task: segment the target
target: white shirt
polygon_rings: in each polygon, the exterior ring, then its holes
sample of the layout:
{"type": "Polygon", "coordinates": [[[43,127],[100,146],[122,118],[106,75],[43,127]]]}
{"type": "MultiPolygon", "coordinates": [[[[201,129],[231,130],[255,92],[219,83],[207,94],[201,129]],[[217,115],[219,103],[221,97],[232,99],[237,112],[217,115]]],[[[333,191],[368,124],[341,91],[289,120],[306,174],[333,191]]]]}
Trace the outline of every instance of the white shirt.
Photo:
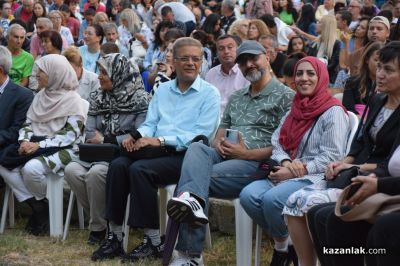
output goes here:
{"type": "Polygon", "coordinates": [[[217,65],[209,70],[205,77],[205,80],[215,86],[219,90],[221,97],[221,115],[222,115],[227,104],[230,96],[236,91],[244,88],[250,85],[249,81],[245,79],[237,64],[230,70],[229,75],[222,71],[221,65],[217,65]]]}
{"type": "Polygon", "coordinates": [[[156,11],[160,14],[161,14],[161,11],[164,6],[170,6],[174,14],[175,19],[184,23],[190,21],[194,22],[195,24],[196,20],[194,14],[192,13],[190,9],[183,4],[178,2],[168,2],[170,3],[166,3],[159,7],[160,8],[156,11]]]}
{"type": "Polygon", "coordinates": [[[277,30],[277,38],[279,45],[282,45],[287,46],[289,42],[289,40],[288,36],[293,33],[293,31],[289,26],[279,19],[280,18],[275,17],[274,20],[276,24],[277,30]]]}

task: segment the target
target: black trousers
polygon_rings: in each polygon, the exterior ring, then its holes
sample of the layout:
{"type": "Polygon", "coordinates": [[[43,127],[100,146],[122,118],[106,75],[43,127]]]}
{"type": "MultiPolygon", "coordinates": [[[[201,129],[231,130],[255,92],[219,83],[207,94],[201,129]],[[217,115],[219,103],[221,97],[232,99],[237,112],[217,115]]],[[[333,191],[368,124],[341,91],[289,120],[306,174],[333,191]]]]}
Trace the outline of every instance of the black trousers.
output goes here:
{"type": "Polygon", "coordinates": [[[400,257],[400,213],[393,213],[381,217],[373,224],[364,221],[350,222],[344,222],[334,214],[335,205],[331,203],[329,204],[323,204],[312,208],[307,215],[309,227],[319,260],[322,266],[363,266],[366,260],[367,266],[384,266],[399,265],[400,257]],[[371,248],[386,248],[386,255],[328,255],[323,253],[324,248],[350,248],[353,247],[363,247],[367,251],[371,248]]]}
{"type": "Polygon", "coordinates": [[[158,195],[158,187],[178,183],[179,178],[184,155],[182,152],[178,154],[171,154],[157,158],[137,160],[123,156],[117,158],[110,163],[106,181],[106,219],[118,225],[122,225],[125,213],[127,198],[130,193],[130,212],[128,220],[128,224],[133,227],[159,229],[158,195]]]}

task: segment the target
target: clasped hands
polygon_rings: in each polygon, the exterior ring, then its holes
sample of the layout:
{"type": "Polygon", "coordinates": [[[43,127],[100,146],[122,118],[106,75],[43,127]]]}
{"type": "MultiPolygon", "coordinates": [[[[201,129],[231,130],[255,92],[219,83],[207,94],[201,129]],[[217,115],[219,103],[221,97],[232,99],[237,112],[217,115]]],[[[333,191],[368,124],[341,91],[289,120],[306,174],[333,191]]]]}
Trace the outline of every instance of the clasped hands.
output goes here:
{"type": "Polygon", "coordinates": [[[282,162],[282,166],[276,166],[273,171],[272,170],[268,177],[273,183],[278,183],[282,181],[296,177],[302,177],[308,173],[307,169],[305,164],[298,160],[288,161],[289,160],[282,162]]]}
{"type": "Polygon", "coordinates": [[[39,148],[39,143],[33,142],[25,141],[21,143],[19,149],[18,148],[18,153],[21,155],[27,155],[32,154],[38,150],[39,148]]]}
{"type": "Polygon", "coordinates": [[[152,146],[157,147],[161,146],[161,144],[158,138],[143,137],[136,140],[131,136],[129,135],[127,138],[122,141],[122,146],[129,152],[131,152],[139,150],[144,147],[148,146],[152,146]]]}

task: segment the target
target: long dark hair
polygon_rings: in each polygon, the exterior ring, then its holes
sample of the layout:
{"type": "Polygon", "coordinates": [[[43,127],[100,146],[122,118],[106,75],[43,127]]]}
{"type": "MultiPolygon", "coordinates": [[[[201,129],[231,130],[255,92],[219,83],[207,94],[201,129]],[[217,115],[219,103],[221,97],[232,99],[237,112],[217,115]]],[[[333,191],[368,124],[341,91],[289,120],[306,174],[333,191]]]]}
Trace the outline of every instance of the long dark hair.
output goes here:
{"type": "Polygon", "coordinates": [[[360,93],[361,99],[365,98],[369,92],[373,83],[373,82],[370,77],[370,73],[369,68],[367,63],[366,65],[366,61],[370,59],[374,53],[384,47],[384,46],[385,45],[380,42],[370,42],[364,49],[363,53],[362,53],[360,62],[361,62],[358,74],[353,78],[355,79],[349,80],[350,85],[351,84],[358,84],[360,93]]]}
{"type": "Polygon", "coordinates": [[[353,32],[353,36],[351,37],[355,38],[355,33],[357,29],[360,25],[361,22],[365,20],[365,21],[369,22],[367,23],[366,32],[364,38],[362,42],[362,46],[365,47],[369,42],[368,35],[368,31],[370,19],[369,17],[364,16],[360,18],[358,23],[357,28],[356,26],[353,32]]]}
{"type": "MultiPolygon", "coordinates": [[[[35,2],[33,6],[35,6],[37,4],[41,5],[42,9],[43,9],[43,13],[41,17],[47,17],[47,13],[45,5],[40,1],[36,2],[35,2]]],[[[34,11],[31,18],[31,21],[34,23],[36,23],[37,18],[38,18],[35,13],[34,11]]]]}
{"type": "Polygon", "coordinates": [[[215,35],[214,28],[218,21],[220,21],[220,16],[214,13],[213,13],[206,17],[206,18],[201,29],[206,32],[206,33],[215,35]]]}
{"type": "Polygon", "coordinates": [[[301,36],[297,35],[293,36],[289,41],[287,51],[287,55],[291,55],[293,52],[293,40],[296,39],[301,39],[303,44],[303,47],[302,52],[306,53],[306,45],[304,40],[301,36]]]}
{"type": "MultiPolygon", "coordinates": [[[[293,16],[293,20],[295,24],[296,23],[298,16],[298,14],[295,8],[294,8],[292,0],[287,0],[287,4],[286,11],[287,13],[292,15],[293,16]]],[[[283,9],[279,4],[279,7],[277,11],[279,12],[277,13],[281,13],[283,10],[283,9]]]]}
{"type": "Polygon", "coordinates": [[[311,23],[316,23],[315,12],[313,6],[310,4],[304,4],[301,10],[301,15],[297,23],[298,27],[303,31],[308,33],[308,29],[311,23]]]}
{"type": "MultiPolygon", "coordinates": [[[[38,18],[35,13],[34,11],[31,18],[27,23],[27,32],[33,32],[35,28],[34,25],[35,25],[38,18]]],[[[40,1],[33,3],[33,7],[37,4],[41,5],[42,9],[43,9],[43,13],[41,17],[47,17],[46,6],[45,8],[44,4],[40,1]]]]}
{"type": "Polygon", "coordinates": [[[161,21],[157,26],[154,33],[154,40],[155,48],[161,46],[163,42],[161,39],[160,34],[161,30],[165,28],[174,28],[174,24],[172,22],[166,21],[161,21]]]}

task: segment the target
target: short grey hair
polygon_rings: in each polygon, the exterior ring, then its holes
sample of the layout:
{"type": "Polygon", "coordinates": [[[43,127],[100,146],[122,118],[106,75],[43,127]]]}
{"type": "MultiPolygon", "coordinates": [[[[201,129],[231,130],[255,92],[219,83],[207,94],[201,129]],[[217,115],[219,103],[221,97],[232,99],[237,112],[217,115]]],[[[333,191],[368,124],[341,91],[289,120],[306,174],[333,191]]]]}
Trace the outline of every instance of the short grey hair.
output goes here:
{"type": "Polygon", "coordinates": [[[7,34],[8,38],[12,32],[13,33],[18,30],[20,30],[24,31],[24,35],[26,36],[26,32],[25,28],[18,24],[14,24],[10,26],[8,30],[8,36],[7,34]]]}
{"type": "Polygon", "coordinates": [[[183,37],[178,39],[174,42],[173,49],[173,55],[174,59],[177,55],[180,48],[187,46],[192,46],[200,48],[203,53],[203,47],[201,43],[197,40],[191,37],[183,37]]]}
{"type": "Polygon", "coordinates": [[[113,29],[118,33],[118,29],[116,24],[114,23],[105,23],[107,24],[103,25],[103,29],[104,33],[105,34],[113,29]]]}
{"type": "Polygon", "coordinates": [[[39,17],[38,19],[37,17],[36,25],[39,22],[43,22],[47,26],[49,30],[52,30],[53,28],[53,24],[51,20],[49,18],[45,17],[39,17]]]}
{"type": "Polygon", "coordinates": [[[259,40],[265,40],[263,39],[270,40],[272,41],[272,45],[275,49],[279,47],[279,43],[276,36],[275,36],[271,34],[266,34],[268,35],[264,35],[260,36],[259,40]]]}
{"type": "Polygon", "coordinates": [[[0,46],[0,66],[4,71],[7,75],[8,74],[12,66],[12,57],[11,52],[8,50],[9,49],[3,46],[0,46]]]}
{"type": "Polygon", "coordinates": [[[227,6],[227,7],[233,11],[235,8],[236,4],[236,0],[223,0],[222,3],[223,4],[227,6]]]}

